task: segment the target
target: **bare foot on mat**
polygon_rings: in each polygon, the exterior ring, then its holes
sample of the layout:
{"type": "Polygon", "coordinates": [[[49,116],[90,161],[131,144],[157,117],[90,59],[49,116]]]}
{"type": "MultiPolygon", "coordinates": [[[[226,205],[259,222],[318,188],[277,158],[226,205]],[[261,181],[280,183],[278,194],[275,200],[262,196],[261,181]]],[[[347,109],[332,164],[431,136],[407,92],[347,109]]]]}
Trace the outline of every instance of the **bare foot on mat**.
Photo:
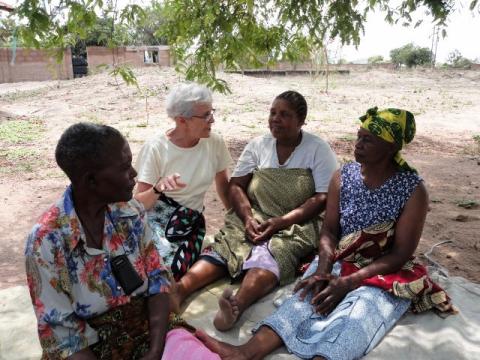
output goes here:
{"type": "Polygon", "coordinates": [[[213,323],[217,330],[224,331],[231,329],[237,320],[239,316],[239,309],[238,304],[236,298],[233,294],[233,290],[229,288],[224,290],[219,300],[219,308],[220,308],[215,316],[213,323]]]}

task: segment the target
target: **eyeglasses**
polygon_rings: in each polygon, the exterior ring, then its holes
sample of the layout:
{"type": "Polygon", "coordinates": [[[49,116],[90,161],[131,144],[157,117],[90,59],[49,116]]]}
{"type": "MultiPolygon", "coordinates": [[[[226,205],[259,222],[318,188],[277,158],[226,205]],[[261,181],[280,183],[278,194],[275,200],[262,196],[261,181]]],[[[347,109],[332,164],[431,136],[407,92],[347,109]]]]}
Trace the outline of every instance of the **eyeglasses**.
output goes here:
{"type": "Polygon", "coordinates": [[[216,109],[213,109],[209,111],[205,114],[203,115],[192,115],[191,118],[200,118],[204,120],[206,122],[208,122],[212,120],[214,116],[216,109]]]}

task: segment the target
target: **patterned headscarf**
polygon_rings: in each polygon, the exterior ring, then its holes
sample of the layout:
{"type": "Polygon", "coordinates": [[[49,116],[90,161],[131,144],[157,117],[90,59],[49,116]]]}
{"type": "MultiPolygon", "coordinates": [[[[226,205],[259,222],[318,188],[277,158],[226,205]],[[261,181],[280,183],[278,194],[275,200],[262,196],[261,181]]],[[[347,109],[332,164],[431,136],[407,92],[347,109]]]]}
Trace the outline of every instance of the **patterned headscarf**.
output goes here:
{"type": "Polygon", "coordinates": [[[400,151],[403,147],[403,145],[411,142],[414,137],[416,129],[414,116],[409,111],[391,108],[379,111],[377,107],[369,109],[365,115],[359,118],[362,122],[361,127],[369,131],[374,135],[379,137],[390,143],[394,143],[399,147],[399,151],[395,155],[394,160],[402,170],[417,172],[414,168],[409,166],[407,162],[401,156],[400,151]]]}

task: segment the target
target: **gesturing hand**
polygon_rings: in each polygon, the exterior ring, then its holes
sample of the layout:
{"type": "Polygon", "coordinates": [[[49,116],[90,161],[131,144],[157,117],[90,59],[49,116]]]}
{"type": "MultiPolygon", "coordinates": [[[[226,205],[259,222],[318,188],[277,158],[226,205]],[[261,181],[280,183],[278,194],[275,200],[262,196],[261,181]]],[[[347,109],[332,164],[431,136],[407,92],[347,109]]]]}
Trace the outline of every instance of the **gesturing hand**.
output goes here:
{"type": "Polygon", "coordinates": [[[187,185],[179,180],[181,176],[177,173],[174,174],[160,178],[155,186],[155,188],[161,192],[179,190],[177,189],[183,188],[187,185]]]}
{"type": "Polygon", "coordinates": [[[330,278],[330,274],[314,274],[304,279],[299,281],[296,285],[293,291],[296,293],[300,290],[302,290],[299,295],[300,300],[304,300],[308,293],[311,292],[313,297],[320,293],[327,285],[330,278]]]}
{"type": "Polygon", "coordinates": [[[326,315],[330,313],[346,295],[349,292],[353,289],[351,281],[346,277],[339,277],[329,274],[329,279],[327,284],[323,290],[318,293],[312,298],[311,303],[315,308],[315,311],[320,314],[326,315]]]}

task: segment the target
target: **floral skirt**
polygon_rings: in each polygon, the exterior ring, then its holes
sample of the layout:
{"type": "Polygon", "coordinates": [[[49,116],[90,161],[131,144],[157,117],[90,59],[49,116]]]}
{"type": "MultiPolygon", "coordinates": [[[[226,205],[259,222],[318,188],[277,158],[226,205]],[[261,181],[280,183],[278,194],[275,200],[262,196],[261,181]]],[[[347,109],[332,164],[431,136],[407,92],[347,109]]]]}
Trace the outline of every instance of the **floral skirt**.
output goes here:
{"type": "MultiPolygon", "coordinates": [[[[105,360],[128,359],[132,360],[139,359],[149,350],[149,332],[148,317],[147,298],[132,298],[130,303],[120,306],[94,318],[87,320],[88,324],[98,333],[99,342],[89,346],[99,360],[105,360]]],[[[169,320],[168,330],[183,328],[194,333],[195,329],[178,316],[171,312],[169,320]]]]}

